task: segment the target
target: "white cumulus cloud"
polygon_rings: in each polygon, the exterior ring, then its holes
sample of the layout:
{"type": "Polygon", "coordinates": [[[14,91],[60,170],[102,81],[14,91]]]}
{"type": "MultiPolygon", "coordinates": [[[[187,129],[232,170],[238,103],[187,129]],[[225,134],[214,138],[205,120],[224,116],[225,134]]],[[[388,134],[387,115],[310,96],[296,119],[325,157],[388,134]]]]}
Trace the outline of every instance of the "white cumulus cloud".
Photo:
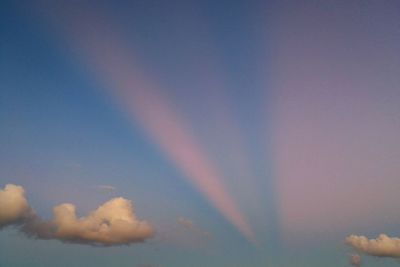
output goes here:
{"type": "Polygon", "coordinates": [[[396,258],[400,257],[400,238],[390,237],[384,234],[380,234],[378,238],[374,239],[369,239],[364,236],[351,235],[346,238],[346,243],[354,248],[358,251],[372,256],[383,257],[391,257],[396,258]]]}
{"type": "Polygon", "coordinates": [[[61,240],[80,243],[87,243],[97,245],[129,244],[135,242],[140,242],[150,237],[154,234],[154,230],[152,226],[145,221],[138,220],[135,215],[133,206],[130,200],[119,197],[110,200],[102,205],[85,217],[78,218],[76,214],[76,209],[74,205],[70,204],[64,204],[54,207],[54,213],[55,237],[61,240]]]}
{"type": "Polygon", "coordinates": [[[106,202],[84,217],[77,217],[76,208],[73,204],[66,203],[53,207],[54,218],[49,221],[44,220],[34,213],[25,197],[25,191],[23,187],[11,184],[7,184],[4,189],[0,189],[0,229],[6,225],[17,224],[20,226],[20,231],[31,237],[42,239],[57,239],[65,242],[107,246],[129,244],[137,242],[141,242],[153,236],[154,232],[153,228],[148,222],[140,220],[136,217],[133,205],[131,201],[121,197],[114,198],[106,202]]]}
{"type": "Polygon", "coordinates": [[[23,187],[17,185],[11,184],[7,184],[4,189],[0,189],[0,228],[4,227],[4,226],[16,223],[26,218],[30,214],[31,210],[28,202],[25,197],[25,191],[23,187]]]}

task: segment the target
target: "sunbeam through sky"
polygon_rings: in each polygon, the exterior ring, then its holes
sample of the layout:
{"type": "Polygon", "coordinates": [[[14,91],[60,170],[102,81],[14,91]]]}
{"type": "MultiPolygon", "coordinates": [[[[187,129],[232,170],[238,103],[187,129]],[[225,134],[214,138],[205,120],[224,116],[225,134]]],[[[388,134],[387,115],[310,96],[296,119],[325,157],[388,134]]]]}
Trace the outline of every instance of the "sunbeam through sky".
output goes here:
{"type": "Polygon", "coordinates": [[[0,267],[39,266],[213,267],[318,266],[397,266],[400,253],[399,211],[400,111],[400,5],[398,1],[336,1],[207,1],[90,1],[10,1],[1,1],[0,82],[0,267]]]}

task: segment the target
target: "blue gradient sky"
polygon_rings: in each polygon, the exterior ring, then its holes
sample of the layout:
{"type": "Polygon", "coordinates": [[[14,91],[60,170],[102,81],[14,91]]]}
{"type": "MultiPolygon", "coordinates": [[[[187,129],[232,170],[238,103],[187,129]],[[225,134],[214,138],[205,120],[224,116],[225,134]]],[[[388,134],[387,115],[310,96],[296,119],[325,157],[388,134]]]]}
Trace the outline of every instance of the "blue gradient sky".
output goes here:
{"type": "MultiPolygon", "coordinates": [[[[346,257],[352,250],[343,243],[348,234],[363,234],[374,238],[379,232],[399,237],[400,142],[400,4],[396,1],[322,1],[230,1],[1,1],[0,80],[0,188],[9,183],[22,185],[32,206],[41,217],[51,219],[53,206],[67,202],[74,203],[82,216],[114,196],[122,196],[133,201],[137,216],[150,222],[157,231],[155,237],[145,242],[128,246],[98,247],[64,243],[56,240],[39,240],[29,239],[11,227],[0,231],[0,266],[168,266],[255,267],[272,266],[350,266],[346,257]],[[188,229],[176,222],[180,216],[195,222],[195,229],[188,229]],[[97,185],[112,185],[116,191],[102,192],[97,185]],[[218,178],[216,194],[206,190],[218,178]],[[246,229],[251,229],[256,239],[250,238],[246,229]]],[[[363,266],[398,266],[397,260],[364,256],[363,266]]]]}

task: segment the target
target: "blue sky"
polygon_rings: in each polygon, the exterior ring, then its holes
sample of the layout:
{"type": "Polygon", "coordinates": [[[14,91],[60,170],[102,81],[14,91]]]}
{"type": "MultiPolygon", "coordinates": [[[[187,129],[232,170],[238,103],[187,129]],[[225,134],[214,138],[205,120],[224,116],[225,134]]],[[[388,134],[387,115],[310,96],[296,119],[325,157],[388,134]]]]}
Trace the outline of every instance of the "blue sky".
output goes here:
{"type": "MultiPolygon", "coordinates": [[[[351,234],[375,238],[381,233],[394,237],[399,236],[398,192],[400,115],[399,4],[395,1],[304,1],[126,1],[3,1],[1,5],[0,78],[0,190],[8,183],[23,186],[30,207],[45,221],[52,221],[54,207],[63,203],[74,203],[79,217],[85,216],[110,199],[121,197],[132,201],[136,217],[149,223],[154,230],[153,237],[126,245],[95,247],[92,243],[74,244],[57,234],[50,240],[28,238],[15,226],[0,228],[0,266],[232,266],[350,266],[347,254],[355,252],[344,240],[351,234]]],[[[359,247],[363,265],[397,266],[397,260],[374,257],[374,251],[359,247]]]]}

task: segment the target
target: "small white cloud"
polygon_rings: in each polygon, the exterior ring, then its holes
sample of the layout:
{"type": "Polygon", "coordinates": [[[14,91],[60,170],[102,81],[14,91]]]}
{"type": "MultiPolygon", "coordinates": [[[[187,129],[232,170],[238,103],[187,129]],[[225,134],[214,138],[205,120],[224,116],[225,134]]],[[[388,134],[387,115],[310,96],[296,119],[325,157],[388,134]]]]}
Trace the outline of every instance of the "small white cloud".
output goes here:
{"type": "Polygon", "coordinates": [[[177,221],[179,224],[184,226],[188,228],[193,228],[194,226],[194,224],[192,220],[186,218],[180,217],[178,217],[177,221]]]}
{"type": "Polygon", "coordinates": [[[372,256],[383,257],[391,257],[396,258],[400,257],[400,238],[390,237],[384,234],[380,234],[378,238],[374,239],[369,239],[364,236],[351,235],[346,238],[346,243],[353,247],[358,251],[372,256]]]}
{"type": "Polygon", "coordinates": [[[0,189],[0,228],[4,227],[4,226],[16,223],[24,219],[30,215],[31,211],[30,207],[25,197],[25,191],[23,187],[12,184],[7,184],[4,189],[0,189]]]}
{"type": "Polygon", "coordinates": [[[196,224],[193,220],[186,218],[182,217],[178,217],[177,219],[177,223],[188,229],[199,238],[200,237],[205,237],[208,239],[212,238],[212,236],[210,232],[204,230],[196,224]]]}
{"type": "Polygon", "coordinates": [[[100,191],[110,193],[108,192],[113,192],[117,189],[113,186],[109,185],[97,185],[96,188],[100,191]]]}

